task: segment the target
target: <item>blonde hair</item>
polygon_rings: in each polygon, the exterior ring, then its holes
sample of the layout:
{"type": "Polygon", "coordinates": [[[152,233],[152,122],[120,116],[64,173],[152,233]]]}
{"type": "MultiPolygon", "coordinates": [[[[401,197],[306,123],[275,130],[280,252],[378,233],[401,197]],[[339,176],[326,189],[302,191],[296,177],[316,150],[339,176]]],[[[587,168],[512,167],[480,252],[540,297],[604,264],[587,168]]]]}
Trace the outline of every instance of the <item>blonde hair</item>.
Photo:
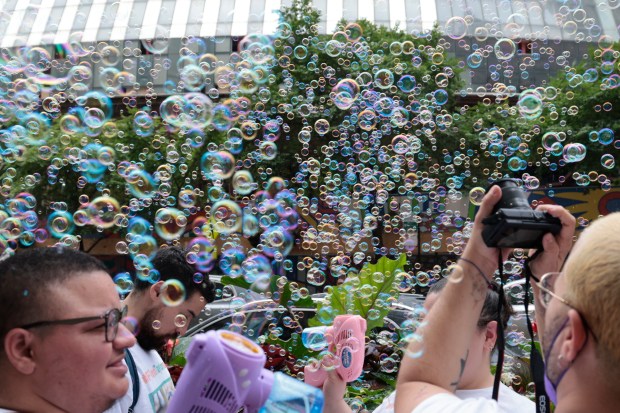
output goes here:
{"type": "Polygon", "coordinates": [[[620,213],[614,213],[598,219],[584,230],[566,264],[565,273],[567,285],[567,299],[578,308],[587,321],[598,340],[597,353],[606,371],[614,376],[620,373],[620,219],[620,213]]]}

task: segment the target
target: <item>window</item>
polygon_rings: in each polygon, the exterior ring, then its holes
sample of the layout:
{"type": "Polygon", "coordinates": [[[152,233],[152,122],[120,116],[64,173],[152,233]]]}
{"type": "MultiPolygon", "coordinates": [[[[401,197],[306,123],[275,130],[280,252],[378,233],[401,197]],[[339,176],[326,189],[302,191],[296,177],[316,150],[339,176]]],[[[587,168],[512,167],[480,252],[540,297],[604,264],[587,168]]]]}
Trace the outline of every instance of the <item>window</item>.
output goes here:
{"type": "Polygon", "coordinates": [[[531,55],[532,53],[532,48],[533,46],[531,41],[526,40],[522,40],[517,43],[518,54],[523,55],[531,55]]]}

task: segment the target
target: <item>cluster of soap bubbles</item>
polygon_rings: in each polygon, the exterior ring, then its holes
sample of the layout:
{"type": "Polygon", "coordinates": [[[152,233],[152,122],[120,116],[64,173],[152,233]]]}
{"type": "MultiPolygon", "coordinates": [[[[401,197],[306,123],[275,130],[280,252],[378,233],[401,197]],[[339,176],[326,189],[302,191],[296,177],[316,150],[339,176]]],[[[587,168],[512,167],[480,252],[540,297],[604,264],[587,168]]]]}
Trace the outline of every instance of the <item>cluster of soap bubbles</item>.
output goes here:
{"type": "MultiPolygon", "coordinates": [[[[528,16],[539,18],[547,13],[540,5],[511,4],[515,12],[507,19],[496,18],[481,26],[469,9],[441,24],[442,38],[430,32],[401,33],[386,40],[369,23],[341,23],[333,34],[321,35],[313,21],[300,28],[282,20],[274,35],[250,34],[235,41],[238,48],[226,56],[209,52],[221,39],[182,38],[176,51],[160,27],[154,40],[81,43],[78,35],[60,47],[66,58],[55,57],[50,47],[20,47],[0,50],[0,196],[0,252],[8,255],[20,247],[55,244],[78,248],[86,233],[119,234],[114,250],[131,258],[138,279],[155,283],[160,278],[150,261],[164,244],[186,246],[188,262],[196,266],[195,282],[203,282],[205,273],[216,271],[275,300],[285,294],[283,277],[297,277],[301,285],[288,286],[291,305],[321,290],[332,296],[330,285],[341,283],[361,305],[369,304],[367,319],[376,322],[401,293],[419,292],[450,272],[447,264],[423,259],[433,253],[459,256],[472,230],[469,205],[480,206],[488,181],[506,176],[518,178],[526,190],[542,189],[553,179],[610,190],[618,172],[614,154],[620,147],[614,128],[612,92],[620,85],[617,48],[589,10],[576,1],[553,5],[558,26],[529,33],[528,16]],[[389,295],[363,282],[359,268],[379,255],[397,256],[402,252],[409,258],[407,270],[400,273],[389,295]],[[570,129],[571,120],[591,111],[601,120],[584,130],[570,129]],[[589,107],[577,107],[577,96],[594,91],[603,96],[589,107]],[[586,44],[595,49],[583,68],[572,65],[586,44]],[[554,82],[537,77],[542,71],[561,80],[554,82]],[[561,41],[553,36],[557,28],[563,32],[561,41]],[[482,85],[463,81],[484,78],[482,85]]],[[[379,351],[375,368],[389,375],[395,372],[402,353],[402,342],[420,339],[414,333],[423,318],[417,312],[372,338],[379,351]]],[[[274,315],[265,323],[273,340],[299,330],[303,319],[293,315],[279,325],[274,315]]],[[[172,281],[162,287],[162,302],[176,307],[187,297],[181,285],[172,281]]],[[[132,275],[124,272],[114,278],[121,295],[131,292],[132,275]]],[[[328,325],[338,312],[326,304],[318,309],[316,319],[328,325]]],[[[247,316],[235,313],[232,328],[247,332],[247,316]]],[[[522,274],[519,265],[507,264],[504,273],[516,278],[522,274]]],[[[517,347],[526,339],[512,330],[507,341],[517,347]]],[[[325,353],[315,360],[332,369],[333,360],[325,353]]],[[[233,297],[234,305],[245,305],[253,296],[233,297]]],[[[321,341],[314,337],[309,348],[319,352],[321,341]]],[[[370,276],[377,285],[386,275],[379,272],[370,276]]],[[[174,324],[184,327],[188,321],[180,317],[174,324]]],[[[614,4],[598,4],[603,12],[614,4]]],[[[346,311],[355,312],[357,307],[347,304],[346,311]]]]}

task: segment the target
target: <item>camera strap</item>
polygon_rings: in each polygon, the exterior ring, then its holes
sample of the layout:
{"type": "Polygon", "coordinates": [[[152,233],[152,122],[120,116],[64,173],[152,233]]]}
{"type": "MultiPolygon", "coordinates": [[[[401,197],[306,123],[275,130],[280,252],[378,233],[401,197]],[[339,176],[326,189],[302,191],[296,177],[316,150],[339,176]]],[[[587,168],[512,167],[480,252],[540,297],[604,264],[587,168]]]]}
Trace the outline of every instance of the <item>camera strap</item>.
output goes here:
{"type": "Polygon", "coordinates": [[[528,308],[530,299],[530,290],[531,280],[539,281],[532,273],[529,264],[542,252],[538,249],[532,256],[527,259],[524,266],[525,276],[525,284],[524,305],[528,330],[530,335],[530,343],[531,347],[530,358],[530,365],[533,381],[535,385],[535,401],[537,413],[546,413],[550,411],[550,405],[548,397],[545,390],[544,379],[544,362],[542,356],[535,343],[534,338],[534,334],[528,308]]]}
{"type": "Polygon", "coordinates": [[[502,304],[504,300],[504,288],[503,265],[501,249],[500,248],[498,256],[498,266],[500,278],[500,287],[498,293],[499,297],[498,301],[497,318],[496,316],[497,324],[497,340],[498,356],[493,389],[492,398],[497,401],[499,396],[500,381],[503,368],[504,358],[505,343],[504,328],[502,320],[502,304]]]}

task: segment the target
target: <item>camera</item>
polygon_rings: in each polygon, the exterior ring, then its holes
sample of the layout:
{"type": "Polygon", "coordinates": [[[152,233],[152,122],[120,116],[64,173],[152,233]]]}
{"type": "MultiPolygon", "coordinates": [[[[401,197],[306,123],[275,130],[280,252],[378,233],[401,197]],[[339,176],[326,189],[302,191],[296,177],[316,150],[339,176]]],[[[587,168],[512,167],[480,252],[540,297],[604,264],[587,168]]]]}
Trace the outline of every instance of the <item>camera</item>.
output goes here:
{"type": "Polygon", "coordinates": [[[488,247],[533,248],[538,249],[542,247],[542,237],[549,232],[555,235],[560,232],[562,225],[560,220],[545,212],[533,210],[530,206],[525,192],[517,185],[517,181],[508,178],[496,181],[489,188],[496,185],[502,189],[502,199],[496,204],[492,215],[483,220],[484,228],[482,234],[485,243],[488,247]]]}

